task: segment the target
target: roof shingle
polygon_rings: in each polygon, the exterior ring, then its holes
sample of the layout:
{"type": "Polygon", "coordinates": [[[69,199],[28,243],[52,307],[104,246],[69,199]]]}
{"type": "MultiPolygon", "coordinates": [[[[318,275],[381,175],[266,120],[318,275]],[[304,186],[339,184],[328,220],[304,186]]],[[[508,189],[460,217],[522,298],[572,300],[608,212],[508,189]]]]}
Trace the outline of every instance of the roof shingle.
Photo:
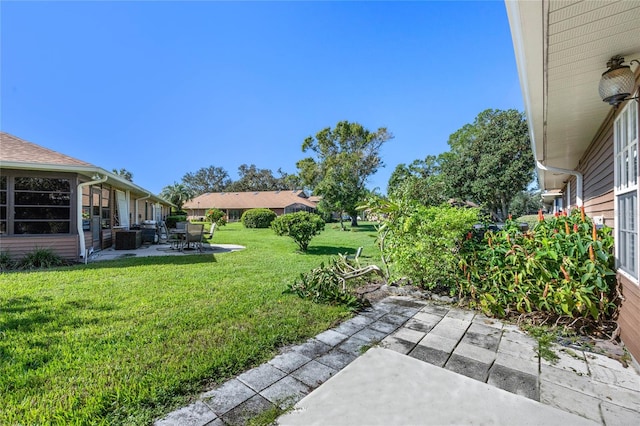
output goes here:
{"type": "Polygon", "coordinates": [[[94,165],[27,141],[14,136],[5,132],[0,132],[0,161],[7,161],[31,164],[45,164],[69,166],[84,166],[95,167],[94,165]]]}
{"type": "Polygon", "coordinates": [[[283,208],[296,204],[301,204],[311,208],[316,208],[316,204],[309,200],[305,193],[299,190],[297,191],[285,190],[283,191],[232,192],[205,193],[195,198],[184,204],[184,208],[202,208],[235,209],[268,208],[283,208]]]}

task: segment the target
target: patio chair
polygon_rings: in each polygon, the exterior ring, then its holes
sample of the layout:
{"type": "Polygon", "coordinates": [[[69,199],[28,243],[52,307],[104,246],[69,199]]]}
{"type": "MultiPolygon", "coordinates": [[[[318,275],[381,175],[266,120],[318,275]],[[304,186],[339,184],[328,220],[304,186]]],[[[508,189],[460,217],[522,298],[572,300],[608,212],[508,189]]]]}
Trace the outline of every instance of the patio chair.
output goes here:
{"type": "Polygon", "coordinates": [[[216,225],[215,223],[211,223],[210,230],[209,234],[210,233],[209,237],[211,238],[213,237],[216,225]]]}
{"type": "Polygon", "coordinates": [[[171,250],[172,249],[179,250],[182,248],[182,244],[184,239],[182,234],[180,234],[173,232],[169,232],[168,236],[167,241],[170,245],[171,250]]]}
{"type": "Polygon", "coordinates": [[[184,243],[187,248],[193,243],[193,248],[198,250],[199,252],[203,252],[203,247],[202,242],[204,226],[203,224],[193,224],[187,223],[186,228],[185,241],[184,243]]]}

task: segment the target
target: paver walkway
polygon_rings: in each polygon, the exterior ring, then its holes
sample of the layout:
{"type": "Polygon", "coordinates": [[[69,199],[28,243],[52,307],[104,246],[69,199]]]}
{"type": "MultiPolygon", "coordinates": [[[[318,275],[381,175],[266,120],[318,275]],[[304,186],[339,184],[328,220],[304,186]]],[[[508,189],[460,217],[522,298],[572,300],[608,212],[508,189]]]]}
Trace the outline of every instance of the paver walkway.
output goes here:
{"type": "MultiPolygon", "coordinates": [[[[514,326],[497,321],[475,312],[405,297],[389,297],[353,318],[297,346],[288,348],[271,360],[201,395],[195,403],[173,412],[154,424],[159,425],[243,425],[249,419],[275,406],[286,408],[299,401],[350,363],[369,347],[378,344],[382,347],[488,384],[606,425],[640,424],[640,377],[633,367],[624,368],[619,362],[604,356],[573,349],[555,348],[560,358],[554,365],[537,358],[537,342],[514,326]]],[[[388,404],[394,404],[392,394],[388,404]]]]}

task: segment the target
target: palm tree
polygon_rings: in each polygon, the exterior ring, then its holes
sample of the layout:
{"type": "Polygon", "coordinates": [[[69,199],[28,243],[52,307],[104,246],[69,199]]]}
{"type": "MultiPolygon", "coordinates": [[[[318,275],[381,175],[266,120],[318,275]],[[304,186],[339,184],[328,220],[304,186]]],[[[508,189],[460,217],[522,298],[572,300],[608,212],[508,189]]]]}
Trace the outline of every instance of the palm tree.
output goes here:
{"type": "Polygon", "coordinates": [[[160,195],[177,206],[178,210],[182,210],[184,203],[192,199],[194,196],[193,192],[186,186],[180,183],[173,182],[174,184],[164,187],[160,195]]]}

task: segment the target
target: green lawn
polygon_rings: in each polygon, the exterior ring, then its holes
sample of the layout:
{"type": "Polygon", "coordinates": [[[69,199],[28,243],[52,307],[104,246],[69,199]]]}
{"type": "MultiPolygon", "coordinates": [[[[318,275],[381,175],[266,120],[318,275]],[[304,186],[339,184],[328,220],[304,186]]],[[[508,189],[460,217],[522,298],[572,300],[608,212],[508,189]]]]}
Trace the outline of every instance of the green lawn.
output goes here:
{"type": "Polygon", "coordinates": [[[239,252],[172,257],[132,258],[44,271],[0,274],[0,424],[145,424],[186,403],[206,387],[223,381],[272,357],[279,346],[301,341],[331,326],[349,315],[346,309],[313,304],[282,292],[300,273],[317,266],[331,255],[343,252],[353,253],[358,246],[364,247],[361,263],[377,263],[374,226],[366,223],[356,231],[344,232],[329,223],[324,232],[312,240],[308,254],[298,254],[293,239],[275,236],[271,230],[248,230],[236,223],[217,229],[212,242],[240,244],[248,248],[239,252]]]}

